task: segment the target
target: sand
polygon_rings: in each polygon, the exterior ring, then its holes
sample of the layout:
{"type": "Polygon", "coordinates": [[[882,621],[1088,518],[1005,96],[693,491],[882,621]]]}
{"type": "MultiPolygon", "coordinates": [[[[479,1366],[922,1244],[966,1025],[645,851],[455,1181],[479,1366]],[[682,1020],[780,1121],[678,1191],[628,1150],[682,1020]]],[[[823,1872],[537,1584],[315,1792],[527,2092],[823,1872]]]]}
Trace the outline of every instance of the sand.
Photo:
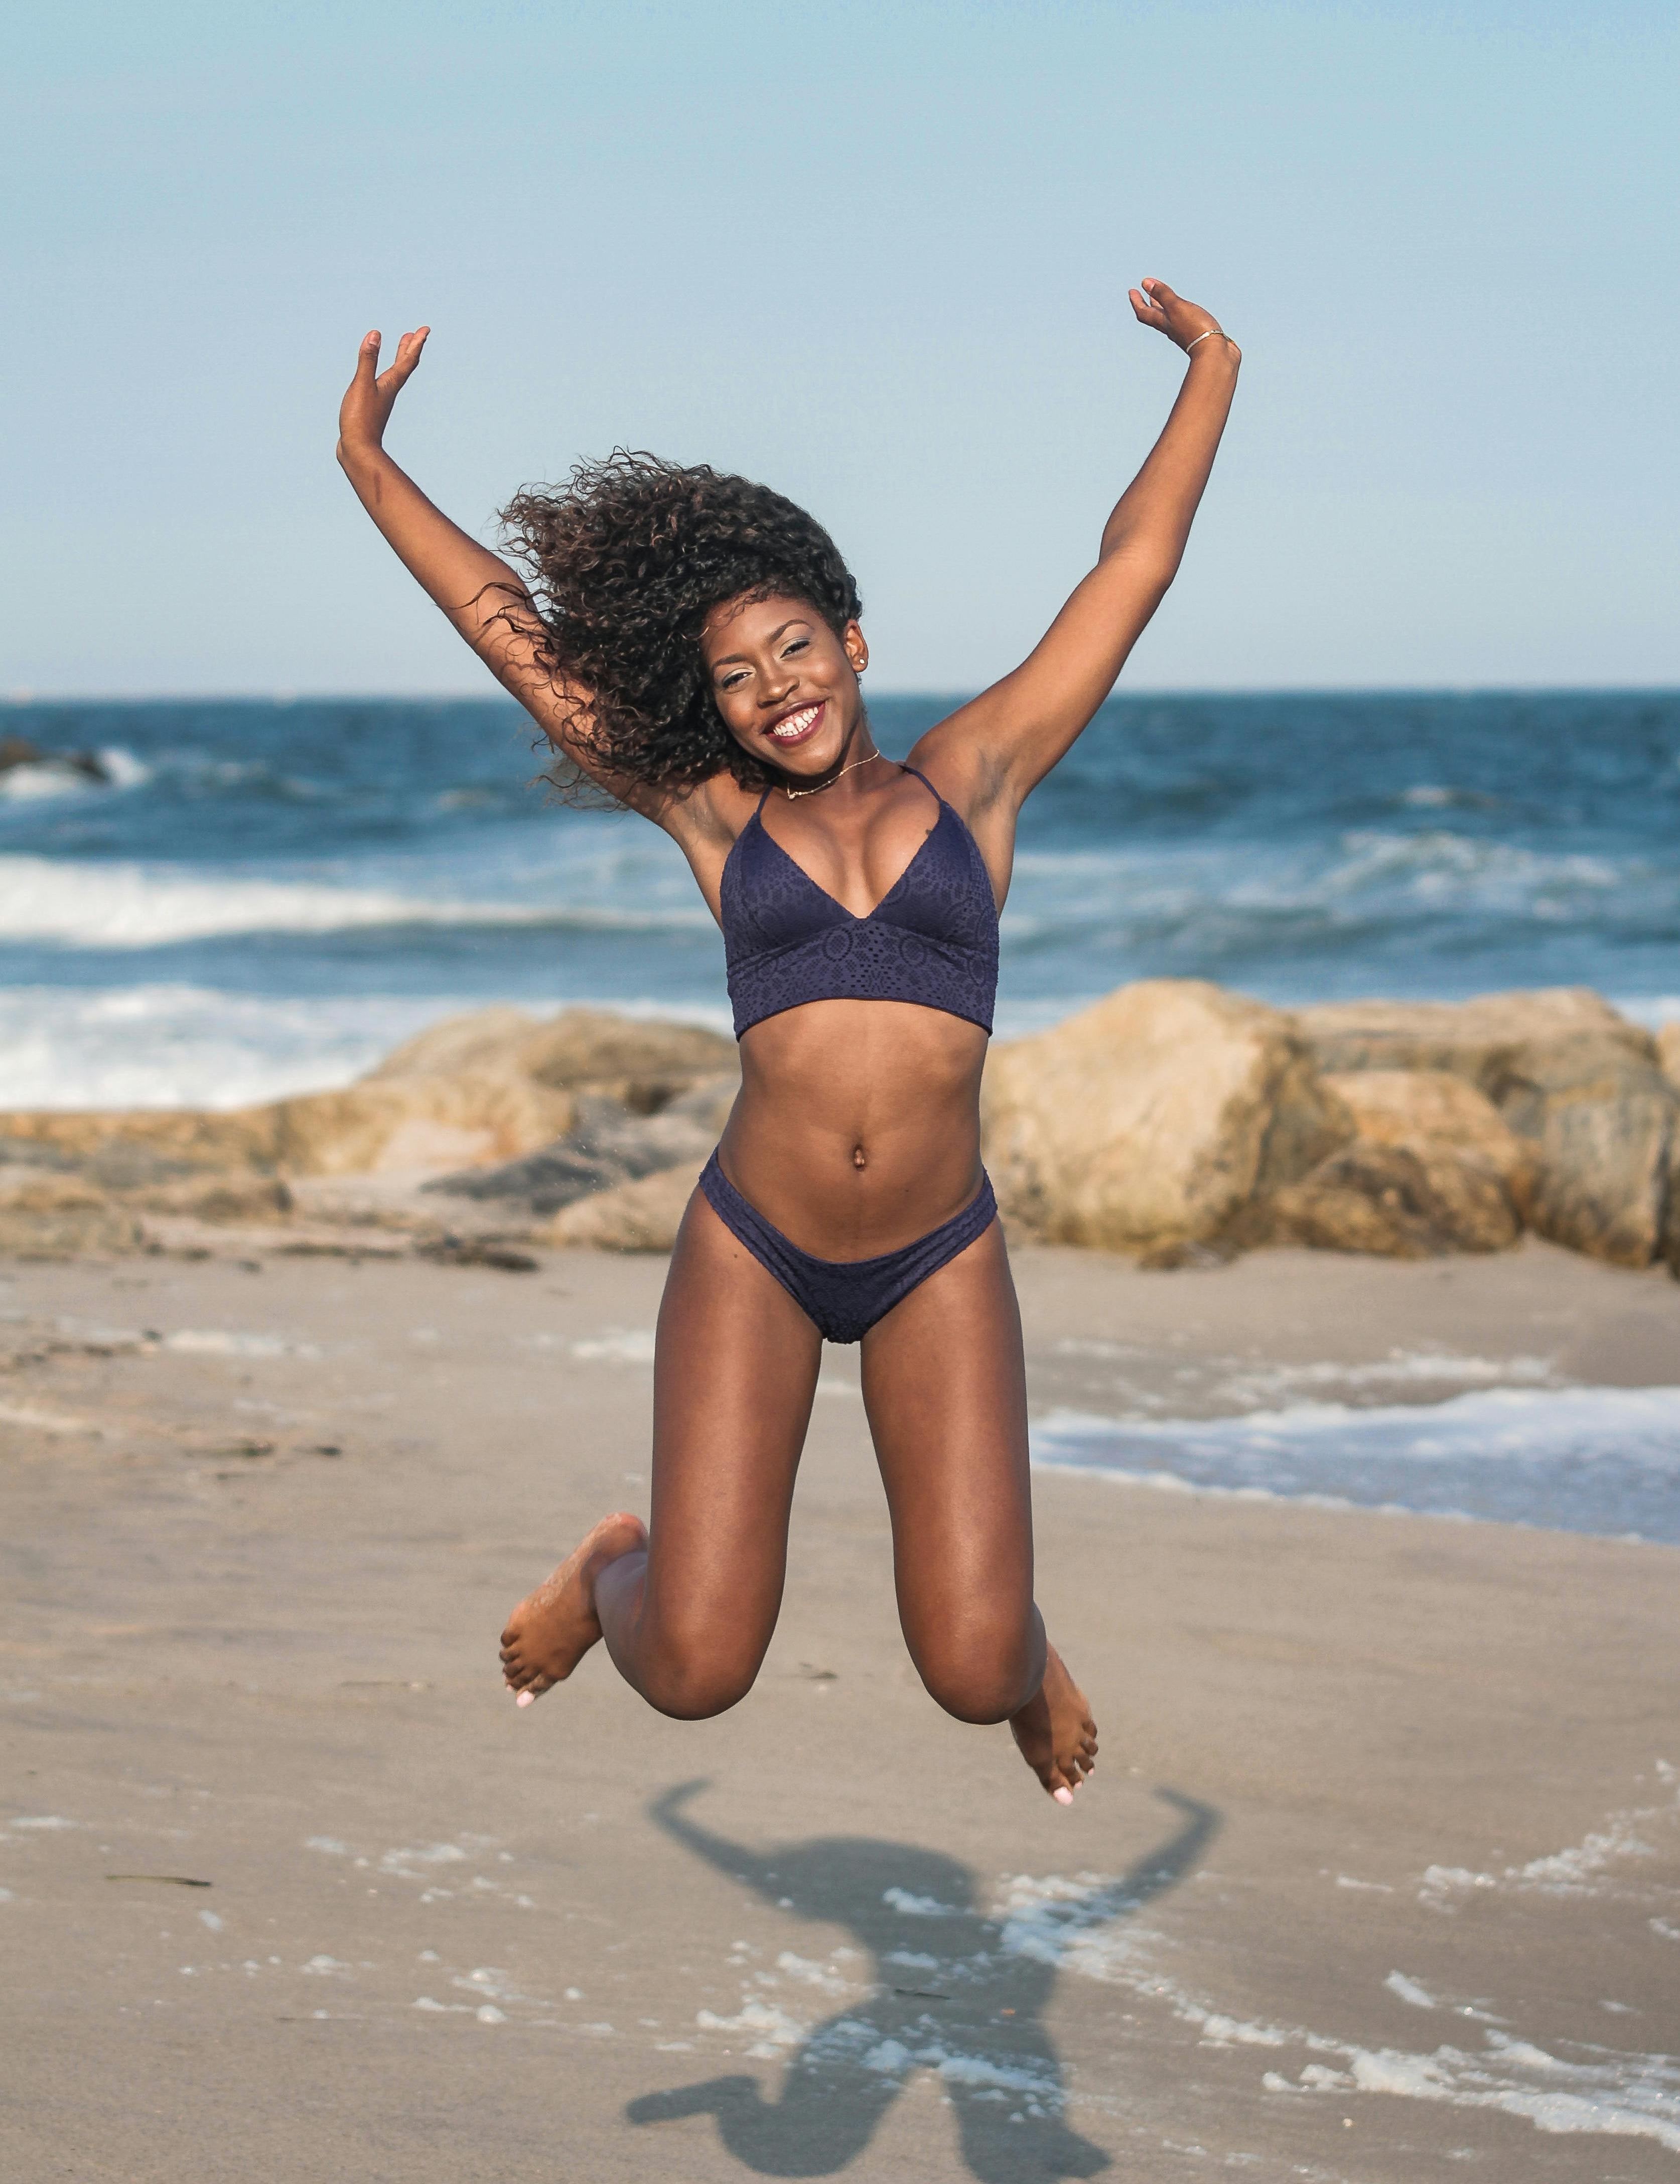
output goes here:
{"type": "MultiPolygon", "coordinates": [[[[398,1262],[9,1266],[0,1294],[15,1366],[0,1378],[5,1574],[0,1682],[0,2174],[9,2179],[460,2180],[1065,2177],[1655,2179],[1679,2174],[1680,1997],[1680,1555],[1672,1549],[1525,1529],[1178,1493],[1052,1474],[1037,1486],[1040,1599],[1102,1722],[1103,1763],[1071,1814],[1045,1800],[999,1730],[952,1724],[921,1692],[896,1630],[884,1513],[855,1390],[855,1353],[831,1352],[798,1500],[786,1610],[757,1690],[722,1720],[678,1725],[643,1708],[598,1655],[540,1706],[517,1711],[498,1687],[494,1642],[505,1609],[600,1511],[645,1496],[649,1343],[663,1262],[570,1254],[524,1276],[398,1262]]],[[[1018,1252],[1036,1403],[1093,1406],[1093,1356],[1058,1344],[1123,1340],[1129,1378],[1214,1407],[1237,1370],[1414,1348],[1550,1356],[1580,1379],[1639,1384],[1680,1380],[1680,1287],[1530,1246],[1499,1260],[1408,1266],[1274,1253],[1206,1273],[1148,1276],[1089,1253],[1018,1252]]]]}

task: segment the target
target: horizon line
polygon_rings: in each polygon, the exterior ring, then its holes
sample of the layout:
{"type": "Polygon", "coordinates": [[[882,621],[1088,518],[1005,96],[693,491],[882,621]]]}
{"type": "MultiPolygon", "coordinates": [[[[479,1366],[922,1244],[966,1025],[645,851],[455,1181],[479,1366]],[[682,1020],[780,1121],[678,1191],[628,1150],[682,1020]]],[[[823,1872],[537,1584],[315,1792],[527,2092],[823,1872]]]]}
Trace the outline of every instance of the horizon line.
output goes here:
{"type": "MultiPolygon", "coordinates": [[[[1270,682],[1189,685],[1136,685],[1113,691],[1101,702],[1222,698],[1545,695],[1680,696],[1680,681],[1619,683],[1583,680],[1414,682],[1270,682]]],[[[502,690],[415,688],[352,689],[279,687],[269,688],[168,688],[103,691],[44,691],[25,688],[0,692],[0,710],[50,705],[170,704],[448,704],[482,702],[526,711],[518,700],[502,690]]],[[[948,686],[905,687],[873,692],[882,700],[967,703],[990,685],[974,688],[948,686]]]]}

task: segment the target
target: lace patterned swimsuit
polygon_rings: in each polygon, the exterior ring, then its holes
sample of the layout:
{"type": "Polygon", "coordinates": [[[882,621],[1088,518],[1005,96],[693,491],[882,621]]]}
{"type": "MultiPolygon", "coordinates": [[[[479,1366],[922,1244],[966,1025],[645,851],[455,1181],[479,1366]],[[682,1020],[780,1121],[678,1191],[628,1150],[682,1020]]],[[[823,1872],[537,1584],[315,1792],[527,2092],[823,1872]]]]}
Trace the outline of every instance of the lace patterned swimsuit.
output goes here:
{"type": "MultiPolygon", "coordinates": [[[[990,879],[975,840],[961,817],[914,768],[909,768],[937,800],[937,820],[897,883],[866,916],[859,918],[816,883],[763,827],[760,805],[732,847],[720,882],[720,911],[736,1037],[770,1016],[816,1000],[838,998],[904,1001],[934,1008],[992,1029],[998,970],[998,918],[990,879]]],[[[904,1296],[979,1237],[996,1217],[995,1198],[984,1172],[976,1196],[948,1222],[898,1251],[859,1261],[826,1261],[802,1251],[759,1212],[726,1176],[715,1151],[699,1180],[707,1201],[738,1240],[777,1279],[828,1340],[856,1342],[904,1296]]]]}

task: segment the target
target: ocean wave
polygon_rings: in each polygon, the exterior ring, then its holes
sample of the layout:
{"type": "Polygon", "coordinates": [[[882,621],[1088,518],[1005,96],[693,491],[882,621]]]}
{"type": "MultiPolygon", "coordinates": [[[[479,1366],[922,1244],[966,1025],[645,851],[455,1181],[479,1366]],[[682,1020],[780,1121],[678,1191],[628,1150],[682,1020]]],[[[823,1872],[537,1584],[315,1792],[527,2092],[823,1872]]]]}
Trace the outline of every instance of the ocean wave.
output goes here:
{"type": "MultiPolygon", "coordinates": [[[[157,983],[91,990],[49,987],[0,988],[0,1109],[42,1110],[206,1108],[222,1111],[349,1084],[412,1035],[445,1017],[486,1006],[482,994],[357,995],[302,998],[252,995],[182,983],[157,983]]],[[[620,1015],[682,1018],[726,1031],[727,1011],[631,998],[609,1004],[620,1015]]],[[[566,1005],[558,993],[545,1003],[521,1002],[537,1020],[566,1005]]]]}
{"type": "Polygon", "coordinates": [[[1604,893],[1622,888],[1675,887],[1677,875],[1639,855],[1622,858],[1552,850],[1436,827],[1419,833],[1349,830],[1313,845],[1280,848],[1260,840],[1174,847],[1129,841],[1103,849],[1021,851],[1015,860],[1016,900],[1023,908],[1103,915],[1118,909],[1155,916],[1221,905],[1282,912],[1344,907],[1351,897],[1404,893],[1444,907],[1449,896],[1463,904],[1501,902],[1559,888],[1604,893]]]}
{"type": "Polygon", "coordinates": [[[179,868],[107,865],[20,856],[0,858],[0,936],[11,942],[45,943],[78,948],[140,949],[243,933],[313,934],[381,927],[532,927],[648,933],[709,928],[712,922],[704,908],[649,910],[623,905],[554,905],[439,899],[324,883],[199,877],[179,868]]]}
{"type": "Polygon", "coordinates": [[[30,805],[60,798],[92,795],[135,788],[152,779],[152,769],[131,753],[114,745],[93,753],[103,772],[103,780],[69,758],[51,754],[8,767],[0,774],[0,802],[30,805]]]}
{"type": "Polygon", "coordinates": [[[1680,1387],[1579,1387],[1477,1389],[1436,1403],[1363,1406],[1315,1401],[1204,1420],[1101,1417],[1061,1410],[1035,1422],[1031,1437],[1035,1463],[1202,1489],[1525,1523],[1549,1528],[1680,1543],[1680,1387]]]}
{"type": "Polygon", "coordinates": [[[348,1083],[413,1034],[454,1009],[440,996],[410,1001],[367,994],[347,1000],[258,998],[185,985],[157,984],[92,991],[51,988],[0,989],[0,1106],[14,1109],[152,1109],[190,1106],[225,1110],[348,1083]]]}

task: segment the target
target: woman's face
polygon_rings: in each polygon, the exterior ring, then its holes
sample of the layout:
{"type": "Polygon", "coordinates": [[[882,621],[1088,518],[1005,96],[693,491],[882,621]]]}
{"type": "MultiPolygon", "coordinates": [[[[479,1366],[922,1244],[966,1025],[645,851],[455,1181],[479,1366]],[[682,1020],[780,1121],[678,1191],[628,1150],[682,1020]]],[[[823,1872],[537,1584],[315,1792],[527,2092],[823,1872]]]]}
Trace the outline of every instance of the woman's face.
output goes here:
{"type": "Polygon", "coordinates": [[[726,601],[711,611],[702,632],[702,649],[718,711],[734,739],[754,757],[789,774],[819,777],[842,761],[863,716],[858,677],[868,661],[861,629],[853,621],[837,636],[812,604],[796,598],[775,594],[768,599],[726,601]]]}

